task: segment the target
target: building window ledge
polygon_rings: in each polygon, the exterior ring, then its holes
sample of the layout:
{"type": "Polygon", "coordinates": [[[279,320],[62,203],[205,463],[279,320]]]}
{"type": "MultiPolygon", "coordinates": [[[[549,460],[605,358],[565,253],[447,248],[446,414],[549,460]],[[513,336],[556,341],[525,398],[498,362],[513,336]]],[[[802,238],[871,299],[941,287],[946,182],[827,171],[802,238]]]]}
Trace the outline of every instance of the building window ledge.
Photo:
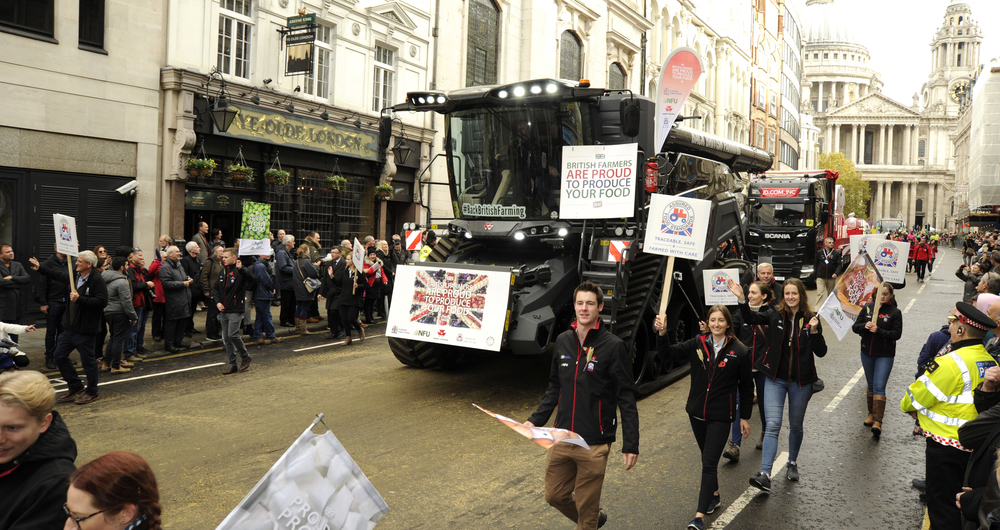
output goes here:
{"type": "Polygon", "coordinates": [[[83,43],[79,43],[78,48],[81,50],[95,53],[105,55],[110,55],[107,51],[101,47],[83,43]]]}
{"type": "Polygon", "coordinates": [[[54,44],[60,44],[57,40],[50,36],[44,35],[21,29],[4,25],[0,25],[0,32],[11,34],[32,39],[54,44]]]}

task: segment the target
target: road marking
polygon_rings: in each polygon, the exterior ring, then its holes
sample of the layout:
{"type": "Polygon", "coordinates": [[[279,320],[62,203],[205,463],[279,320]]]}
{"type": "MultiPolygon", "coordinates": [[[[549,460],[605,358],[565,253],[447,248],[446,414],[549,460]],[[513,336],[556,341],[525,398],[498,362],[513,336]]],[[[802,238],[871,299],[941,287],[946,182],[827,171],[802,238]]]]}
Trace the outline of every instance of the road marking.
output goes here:
{"type": "MultiPolygon", "coordinates": [[[[309,347],[292,350],[296,353],[304,351],[337,345],[342,345],[346,343],[342,340],[341,342],[337,342],[325,344],[309,347]]],[[[366,339],[371,338],[376,338],[384,335],[366,335],[366,339]]]]}
{"type": "MultiPolygon", "coordinates": [[[[742,495],[733,501],[727,509],[712,522],[711,528],[716,529],[722,529],[732,522],[754,497],[763,492],[754,486],[750,486],[742,495]]],[[[778,474],[787,462],[788,452],[781,452],[775,460],[772,469],[772,489],[773,487],[773,477],[778,474]]]]}
{"type": "Polygon", "coordinates": [[[908,304],[905,308],[902,313],[905,314],[909,311],[916,301],[914,297],[908,304]]]}
{"type": "Polygon", "coordinates": [[[918,291],[918,295],[920,295],[926,287],[927,284],[925,282],[924,285],[923,283],[918,291]]]}
{"type": "Polygon", "coordinates": [[[842,389],[824,409],[824,412],[832,412],[856,384],[864,374],[864,369],[860,368],[857,372],[842,389]]]}
{"type": "MultiPolygon", "coordinates": [[[[186,368],[146,375],[108,381],[102,381],[99,383],[99,387],[131,381],[139,380],[179,373],[207,368],[215,367],[227,364],[228,363],[221,362],[186,368]]],[[[64,380],[56,378],[49,381],[54,385],[54,387],[68,384],[64,380]]]]}

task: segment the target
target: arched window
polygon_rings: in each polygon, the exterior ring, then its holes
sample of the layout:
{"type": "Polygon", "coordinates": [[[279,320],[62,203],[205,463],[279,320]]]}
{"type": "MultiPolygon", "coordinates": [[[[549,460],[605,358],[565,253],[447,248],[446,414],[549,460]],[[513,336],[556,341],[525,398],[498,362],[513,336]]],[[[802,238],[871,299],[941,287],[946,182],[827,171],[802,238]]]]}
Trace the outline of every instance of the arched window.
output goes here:
{"type": "Polygon", "coordinates": [[[582,44],[574,33],[567,30],[562,33],[560,44],[560,78],[571,80],[579,80],[582,76],[582,44]]]}
{"type": "Polygon", "coordinates": [[[609,69],[608,84],[608,88],[614,90],[622,90],[626,88],[626,74],[623,67],[618,63],[616,62],[611,64],[609,69]]]}
{"type": "Polygon", "coordinates": [[[496,84],[498,76],[499,22],[499,8],[490,0],[470,0],[469,11],[468,40],[466,86],[496,84]]]}
{"type": "Polygon", "coordinates": [[[917,199],[915,205],[915,212],[923,212],[923,200],[921,199],[917,199]]]}
{"type": "Polygon", "coordinates": [[[919,140],[918,145],[918,157],[922,158],[926,156],[925,154],[926,150],[926,144],[925,140],[919,140]]]}

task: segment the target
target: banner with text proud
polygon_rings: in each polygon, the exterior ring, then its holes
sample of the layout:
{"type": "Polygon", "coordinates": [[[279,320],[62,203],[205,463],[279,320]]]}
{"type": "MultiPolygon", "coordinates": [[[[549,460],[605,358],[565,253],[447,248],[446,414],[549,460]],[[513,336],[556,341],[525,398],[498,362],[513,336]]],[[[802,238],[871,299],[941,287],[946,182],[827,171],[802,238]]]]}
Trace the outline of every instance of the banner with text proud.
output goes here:
{"type": "Polygon", "coordinates": [[[560,217],[564,219],[599,219],[633,217],[634,211],[638,144],[616,145],[564,146],[562,151],[560,217]]]}
{"type": "Polygon", "coordinates": [[[708,225],[711,213],[711,201],[696,199],[686,197],[652,194],[650,202],[643,252],[671,256],[698,261],[704,257],[708,225]]]}

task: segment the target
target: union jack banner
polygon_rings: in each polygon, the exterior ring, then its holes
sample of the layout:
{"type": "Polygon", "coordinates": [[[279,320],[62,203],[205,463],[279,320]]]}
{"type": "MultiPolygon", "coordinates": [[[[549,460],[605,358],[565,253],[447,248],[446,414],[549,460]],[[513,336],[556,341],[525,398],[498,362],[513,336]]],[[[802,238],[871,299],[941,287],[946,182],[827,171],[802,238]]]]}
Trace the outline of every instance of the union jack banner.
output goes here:
{"type": "Polygon", "coordinates": [[[442,269],[434,270],[427,269],[415,272],[414,291],[410,312],[410,322],[477,330],[482,328],[489,277],[483,274],[463,272],[453,272],[442,269]]]}

